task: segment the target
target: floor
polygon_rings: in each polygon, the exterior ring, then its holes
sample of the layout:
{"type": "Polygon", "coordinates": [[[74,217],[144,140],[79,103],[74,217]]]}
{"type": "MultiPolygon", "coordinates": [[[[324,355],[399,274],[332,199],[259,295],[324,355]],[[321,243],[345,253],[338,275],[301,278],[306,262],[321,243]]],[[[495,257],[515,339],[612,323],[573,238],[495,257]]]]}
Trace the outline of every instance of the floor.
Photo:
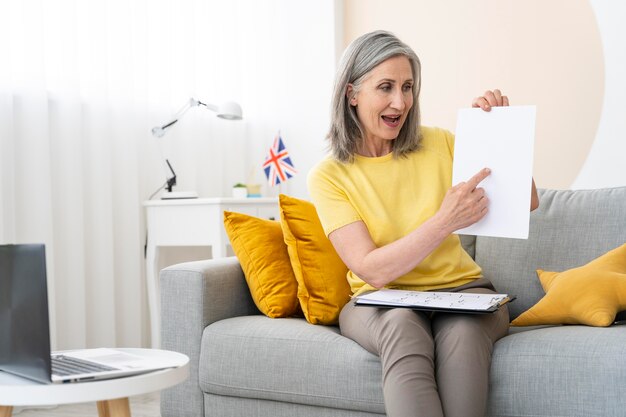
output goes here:
{"type": "MultiPolygon", "coordinates": [[[[95,401],[92,403],[85,403],[52,407],[42,407],[38,408],[30,407],[27,408],[15,407],[13,411],[13,416],[20,417],[92,417],[97,417],[98,415],[95,401]]],[[[130,398],[130,407],[132,417],[160,417],[160,406],[159,402],[160,398],[159,393],[149,394],[130,398]]]]}

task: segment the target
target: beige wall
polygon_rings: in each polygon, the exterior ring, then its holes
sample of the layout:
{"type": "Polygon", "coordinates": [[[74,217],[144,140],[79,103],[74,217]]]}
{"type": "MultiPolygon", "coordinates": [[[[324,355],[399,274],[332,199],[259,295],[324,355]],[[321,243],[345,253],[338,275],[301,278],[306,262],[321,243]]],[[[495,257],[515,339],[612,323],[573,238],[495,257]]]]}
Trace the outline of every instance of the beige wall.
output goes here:
{"type": "Polygon", "coordinates": [[[538,186],[552,188],[571,188],[592,146],[601,116],[604,91],[604,60],[599,30],[591,5],[586,0],[527,0],[523,1],[501,0],[444,0],[440,1],[414,0],[381,1],[377,0],[345,0],[344,21],[344,46],[363,33],[377,29],[390,30],[415,49],[422,62],[422,90],[420,102],[422,107],[424,124],[440,126],[455,131],[457,109],[471,105],[471,99],[487,89],[499,88],[510,97],[511,104],[537,104],[537,122],[534,173],[538,186]]]}

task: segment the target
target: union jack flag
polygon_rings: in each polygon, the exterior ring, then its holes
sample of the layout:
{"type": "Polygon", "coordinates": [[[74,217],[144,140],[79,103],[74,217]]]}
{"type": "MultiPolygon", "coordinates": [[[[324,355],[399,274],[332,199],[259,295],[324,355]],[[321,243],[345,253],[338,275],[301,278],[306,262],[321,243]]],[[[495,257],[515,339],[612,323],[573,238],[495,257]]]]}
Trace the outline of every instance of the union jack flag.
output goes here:
{"type": "Polygon", "coordinates": [[[294,166],[286,149],[279,132],[274,139],[273,145],[270,148],[263,165],[263,169],[270,185],[273,186],[280,184],[290,178],[297,173],[297,171],[294,166]]]}

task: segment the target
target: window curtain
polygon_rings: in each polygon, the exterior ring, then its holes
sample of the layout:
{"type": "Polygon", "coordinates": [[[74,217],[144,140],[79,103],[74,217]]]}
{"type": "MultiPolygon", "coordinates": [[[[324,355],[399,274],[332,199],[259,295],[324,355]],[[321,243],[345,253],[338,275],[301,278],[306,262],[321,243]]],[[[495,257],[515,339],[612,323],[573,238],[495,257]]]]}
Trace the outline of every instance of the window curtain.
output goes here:
{"type": "MultiPolygon", "coordinates": [[[[0,197],[0,243],[46,243],[46,249],[53,349],[105,346],[147,346],[150,340],[145,282],[144,247],[146,236],[143,202],[166,181],[165,157],[176,169],[180,191],[195,190],[202,197],[228,196],[234,182],[265,181],[259,163],[279,128],[297,164],[297,155],[302,155],[299,169],[304,171],[321,156],[336,52],[335,1],[259,1],[167,0],[16,0],[3,2],[0,8],[0,197]],[[160,140],[150,136],[151,127],[165,123],[191,97],[215,104],[228,100],[240,102],[244,110],[243,122],[227,122],[200,108],[191,109],[180,123],[160,140]]],[[[304,194],[305,175],[301,175],[282,191],[304,194]]],[[[276,191],[263,188],[266,195],[276,191]]]]}

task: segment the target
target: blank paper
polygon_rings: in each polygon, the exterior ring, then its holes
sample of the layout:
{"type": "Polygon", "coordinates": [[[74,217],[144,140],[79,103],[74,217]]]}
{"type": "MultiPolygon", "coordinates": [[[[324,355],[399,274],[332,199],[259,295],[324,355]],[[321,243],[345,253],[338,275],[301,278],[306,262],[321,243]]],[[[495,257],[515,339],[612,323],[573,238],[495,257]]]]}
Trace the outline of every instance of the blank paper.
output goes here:
{"type": "Polygon", "coordinates": [[[453,170],[453,184],[468,180],[484,167],[491,168],[491,174],[478,186],[485,189],[486,194],[490,201],[488,214],[481,220],[473,225],[455,232],[461,234],[527,239],[529,227],[532,175],[535,130],[536,106],[511,106],[509,107],[493,107],[489,113],[478,108],[458,110],[453,170]]]}

